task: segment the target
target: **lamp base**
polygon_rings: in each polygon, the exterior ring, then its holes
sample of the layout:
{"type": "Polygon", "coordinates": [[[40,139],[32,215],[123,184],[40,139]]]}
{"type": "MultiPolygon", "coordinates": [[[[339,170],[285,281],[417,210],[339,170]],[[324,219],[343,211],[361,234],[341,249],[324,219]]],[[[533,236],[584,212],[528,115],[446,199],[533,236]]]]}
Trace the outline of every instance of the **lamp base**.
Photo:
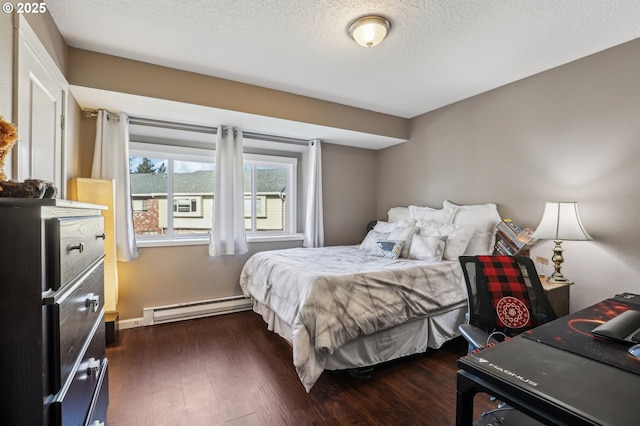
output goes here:
{"type": "Polygon", "coordinates": [[[554,283],[567,283],[571,282],[570,280],[563,276],[554,276],[553,274],[547,278],[547,282],[554,283]]]}
{"type": "Polygon", "coordinates": [[[562,245],[561,247],[562,240],[554,240],[555,245],[553,249],[553,253],[552,260],[554,264],[554,272],[548,277],[547,281],[555,283],[566,283],[570,281],[561,273],[562,264],[564,260],[562,245]]]}

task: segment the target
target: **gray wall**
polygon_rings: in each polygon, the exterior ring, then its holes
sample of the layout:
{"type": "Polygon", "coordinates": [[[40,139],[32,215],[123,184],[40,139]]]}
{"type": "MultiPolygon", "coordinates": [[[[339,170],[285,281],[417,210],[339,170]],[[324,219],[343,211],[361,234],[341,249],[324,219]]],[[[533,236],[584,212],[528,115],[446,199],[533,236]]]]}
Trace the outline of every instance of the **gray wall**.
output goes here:
{"type": "MultiPolygon", "coordinates": [[[[14,122],[13,105],[13,24],[12,15],[3,13],[0,16],[0,116],[10,122],[14,122]]],[[[6,159],[5,172],[10,179],[12,177],[11,170],[12,170],[10,157],[6,159]]]]}
{"type": "MultiPolygon", "coordinates": [[[[640,223],[637,219],[640,207],[640,39],[412,119],[410,142],[383,150],[379,155],[377,213],[382,218],[391,206],[415,204],[439,207],[444,199],[460,203],[497,203],[501,215],[523,226],[536,227],[541,217],[545,201],[578,201],[584,225],[595,241],[587,242],[564,242],[565,276],[573,280],[571,306],[574,311],[622,291],[640,293],[640,223]]],[[[545,241],[535,247],[531,256],[551,256],[552,243],[545,241]]]]}
{"type": "Polygon", "coordinates": [[[323,163],[323,183],[325,238],[325,245],[344,245],[360,243],[366,234],[366,226],[369,221],[375,220],[377,189],[375,184],[376,178],[377,151],[326,144],[322,147],[323,163]]]}

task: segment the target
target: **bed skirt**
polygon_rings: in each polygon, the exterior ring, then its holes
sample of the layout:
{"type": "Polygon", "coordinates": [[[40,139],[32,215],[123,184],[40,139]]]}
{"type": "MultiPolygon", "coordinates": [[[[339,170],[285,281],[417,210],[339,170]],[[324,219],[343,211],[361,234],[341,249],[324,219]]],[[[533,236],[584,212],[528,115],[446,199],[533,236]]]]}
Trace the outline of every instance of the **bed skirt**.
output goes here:
{"type": "MultiPolygon", "coordinates": [[[[369,335],[362,335],[340,347],[326,359],[325,370],[339,370],[366,367],[407,356],[424,352],[429,348],[438,349],[447,341],[459,336],[458,325],[466,322],[467,305],[466,301],[459,304],[391,328],[379,331],[369,335]]],[[[253,305],[253,310],[262,316],[269,330],[279,335],[291,344],[292,340],[292,330],[289,324],[281,320],[277,314],[264,305],[254,300],[253,305]]]]}

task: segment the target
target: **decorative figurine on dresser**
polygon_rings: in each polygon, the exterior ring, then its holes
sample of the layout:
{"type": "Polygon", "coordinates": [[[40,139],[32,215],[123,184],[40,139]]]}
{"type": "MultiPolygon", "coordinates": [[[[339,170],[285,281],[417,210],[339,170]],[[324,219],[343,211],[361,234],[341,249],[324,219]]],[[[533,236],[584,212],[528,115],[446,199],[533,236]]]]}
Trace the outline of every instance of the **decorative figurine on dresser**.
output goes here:
{"type": "Polygon", "coordinates": [[[0,198],[0,381],[4,389],[0,404],[2,425],[81,425],[102,426],[106,424],[108,400],[108,384],[103,301],[104,289],[104,238],[102,206],[56,199],[0,198]]]}

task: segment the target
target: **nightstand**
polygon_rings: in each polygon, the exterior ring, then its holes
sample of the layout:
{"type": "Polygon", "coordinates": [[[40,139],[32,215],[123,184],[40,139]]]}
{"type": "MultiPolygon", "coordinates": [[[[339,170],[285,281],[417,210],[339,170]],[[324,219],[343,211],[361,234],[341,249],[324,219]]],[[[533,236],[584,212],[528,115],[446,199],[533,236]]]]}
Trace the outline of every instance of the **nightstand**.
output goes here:
{"type": "Polygon", "coordinates": [[[552,283],[547,281],[545,277],[540,277],[540,281],[555,312],[558,317],[561,317],[569,314],[570,286],[574,283],[570,281],[562,283],[552,283]]]}

